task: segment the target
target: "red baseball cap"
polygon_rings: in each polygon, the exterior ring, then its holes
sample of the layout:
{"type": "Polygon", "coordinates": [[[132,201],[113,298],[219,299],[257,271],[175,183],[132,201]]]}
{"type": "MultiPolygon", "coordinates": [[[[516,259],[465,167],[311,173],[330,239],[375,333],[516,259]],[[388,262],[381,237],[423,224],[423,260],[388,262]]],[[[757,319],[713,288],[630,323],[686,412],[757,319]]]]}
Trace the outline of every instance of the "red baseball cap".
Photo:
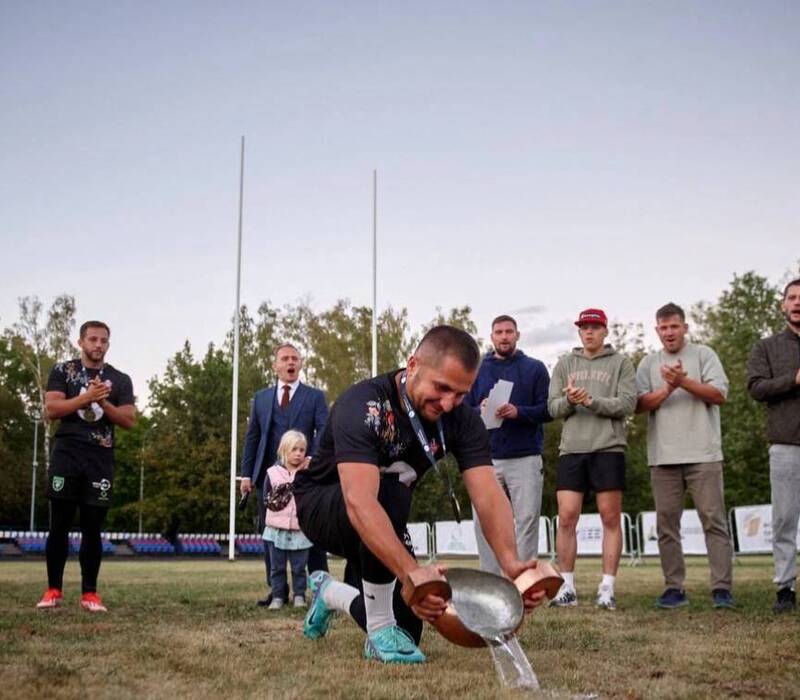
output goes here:
{"type": "Polygon", "coordinates": [[[607,327],[608,323],[606,314],[602,309],[590,308],[581,311],[578,318],[575,322],[575,325],[579,327],[585,324],[598,324],[607,327]]]}

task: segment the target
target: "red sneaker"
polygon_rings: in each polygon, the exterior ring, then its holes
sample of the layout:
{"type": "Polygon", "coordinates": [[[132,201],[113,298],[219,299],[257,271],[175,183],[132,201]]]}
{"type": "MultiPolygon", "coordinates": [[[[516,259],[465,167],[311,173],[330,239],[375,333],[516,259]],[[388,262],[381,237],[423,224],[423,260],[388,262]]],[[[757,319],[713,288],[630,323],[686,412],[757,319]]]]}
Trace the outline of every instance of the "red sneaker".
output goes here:
{"type": "Polygon", "coordinates": [[[61,590],[56,588],[49,588],[43,595],[41,599],[36,606],[37,609],[51,609],[60,606],[63,599],[63,594],[61,590]]]}
{"type": "Polygon", "coordinates": [[[93,592],[92,592],[82,594],[80,604],[82,608],[91,612],[107,612],[107,608],[103,604],[99,596],[93,592]]]}

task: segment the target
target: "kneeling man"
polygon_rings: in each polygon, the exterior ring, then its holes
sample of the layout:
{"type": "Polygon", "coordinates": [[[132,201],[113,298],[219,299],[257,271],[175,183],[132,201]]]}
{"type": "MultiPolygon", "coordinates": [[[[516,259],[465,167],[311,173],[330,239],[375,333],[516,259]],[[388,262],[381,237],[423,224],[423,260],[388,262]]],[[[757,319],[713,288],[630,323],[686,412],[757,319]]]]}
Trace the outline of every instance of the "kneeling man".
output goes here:
{"type": "MultiPolygon", "coordinates": [[[[512,579],[537,563],[518,559],[510,504],[495,478],[486,430],[479,416],[462,402],[475,379],[480,361],[478,345],[466,332],[449,326],[436,326],[425,335],[405,368],[355,384],[335,402],[318,449],[308,469],[299,473],[294,486],[300,527],[315,544],[346,559],[345,583],[334,581],[325,571],[311,574],[312,603],[304,623],[304,634],[313,640],[326,634],[334,611],[347,612],[367,633],[364,656],[384,662],[419,663],[426,660],[419,648],[423,620],[434,621],[445,611],[446,601],[431,594],[409,609],[399,592],[408,575],[418,568],[406,529],[414,487],[422,476],[449,451],[456,459],[469,495],[483,526],[483,530],[504,574],[512,579]]],[[[526,600],[527,610],[541,603],[543,593],[526,600]]]]}

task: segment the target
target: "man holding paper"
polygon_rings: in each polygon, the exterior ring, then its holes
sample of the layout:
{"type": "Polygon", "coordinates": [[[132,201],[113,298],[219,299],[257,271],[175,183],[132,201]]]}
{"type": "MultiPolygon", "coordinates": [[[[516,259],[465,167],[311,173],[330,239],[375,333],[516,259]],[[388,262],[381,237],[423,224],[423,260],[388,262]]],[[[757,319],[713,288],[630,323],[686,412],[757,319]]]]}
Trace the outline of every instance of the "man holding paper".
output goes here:
{"type": "MultiPolygon", "coordinates": [[[[485,424],[490,431],[490,446],[497,479],[510,500],[514,517],[517,548],[522,560],[535,559],[538,553],[539,525],[543,484],[543,464],[542,460],[543,434],[542,424],[551,420],[547,410],[549,375],[543,363],[524,354],[516,345],[520,337],[515,319],[506,314],[492,320],[491,339],[494,349],[483,358],[477,378],[465,400],[466,404],[480,410],[485,424]]],[[[483,534],[477,514],[472,510],[479,552],[481,569],[498,574],[500,570],[496,559],[483,534]]]]}

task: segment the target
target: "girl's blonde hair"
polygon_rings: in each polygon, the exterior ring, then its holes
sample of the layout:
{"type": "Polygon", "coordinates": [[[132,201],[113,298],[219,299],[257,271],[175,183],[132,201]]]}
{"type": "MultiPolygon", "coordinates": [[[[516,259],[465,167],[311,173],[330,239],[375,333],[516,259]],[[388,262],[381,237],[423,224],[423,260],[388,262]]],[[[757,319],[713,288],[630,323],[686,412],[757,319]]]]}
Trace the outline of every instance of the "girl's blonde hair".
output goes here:
{"type": "Polygon", "coordinates": [[[277,451],[277,457],[280,464],[285,465],[288,463],[288,459],[292,449],[298,445],[302,445],[307,451],[307,441],[305,435],[301,432],[294,430],[288,430],[283,435],[280,441],[277,451]]]}

